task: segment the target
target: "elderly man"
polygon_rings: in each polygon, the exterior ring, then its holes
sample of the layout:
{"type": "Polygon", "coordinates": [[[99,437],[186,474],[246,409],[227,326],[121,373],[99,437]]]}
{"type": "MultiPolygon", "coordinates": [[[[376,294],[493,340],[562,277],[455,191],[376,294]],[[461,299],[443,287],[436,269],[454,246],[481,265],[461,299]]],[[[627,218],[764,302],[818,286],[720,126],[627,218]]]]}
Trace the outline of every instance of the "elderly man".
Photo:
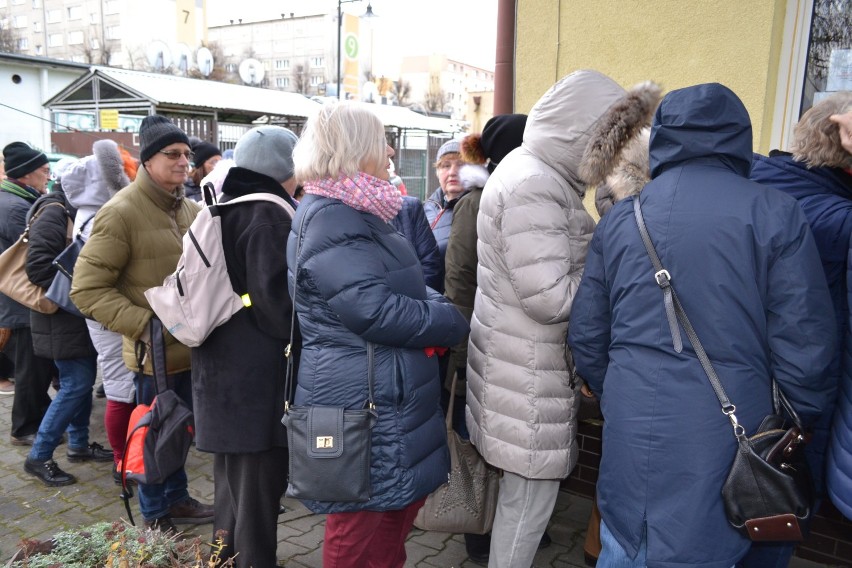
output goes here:
{"type": "MultiPolygon", "coordinates": [[[[139,168],[136,179],[107,202],[96,215],[91,234],[76,263],[71,298],[82,312],[123,336],[123,358],[129,369],[141,372],[136,381],[137,403],[150,404],[154,397],[153,369],[149,360],[141,370],[134,351],[135,343],[143,337],[153,313],[144,295],[146,289],[160,285],[165,277],[175,269],[182,250],[182,237],[198,213],[197,205],[185,199],[183,186],[192,156],[187,135],[165,117],[155,115],[144,118],[140,130],[140,160],[143,167],[139,168]]],[[[162,484],[139,484],[140,509],[148,527],[168,532],[176,531],[174,523],[202,524],[213,521],[213,507],[199,503],[188,495],[186,471],[179,469],[162,484]]],[[[190,350],[168,336],[167,341],[167,372],[176,392],[191,406],[190,350]]]]}
{"type": "MultiPolygon", "coordinates": [[[[34,355],[30,323],[30,309],[0,293],[0,328],[12,329],[11,336],[4,350],[13,362],[16,379],[12,415],[11,444],[21,446],[31,446],[51,400],[47,393],[54,370],[52,360],[34,355]]],[[[12,142],[3,149],[6,173],[6,179],[0,181],[0,254],[16,242],[25,229],[27,213],[32,205],[46,190],[50,174],[50,168],[46,155],[22,142],[12,142]]]]}

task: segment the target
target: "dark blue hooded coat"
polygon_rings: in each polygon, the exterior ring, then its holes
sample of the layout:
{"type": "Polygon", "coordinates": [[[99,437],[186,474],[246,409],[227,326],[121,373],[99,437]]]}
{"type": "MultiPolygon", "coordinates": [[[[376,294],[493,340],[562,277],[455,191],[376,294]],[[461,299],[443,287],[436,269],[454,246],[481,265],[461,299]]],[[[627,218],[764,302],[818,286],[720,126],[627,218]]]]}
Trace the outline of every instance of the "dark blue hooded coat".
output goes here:
{"type": "Polygon", "coordinates": [[[425,214],[423,204],[418,198],[411,196],[403,196],[403,206],[399,213],[390,223],[411,242],[420,261],[426,285],[439,292],[443,290],[444,280],[444,260],[425,214]]]}
{"type": "MultiPolygon", "coordinates": [[[[842,358],[842,372],[831,434],[826,477],[827,491],[832,501],[846,518],[852,520],[852,330],[852,322],[847,322],[842,358]]],[[[852,278],[852,241],[848,253],[848,267],[847,278],[852,278]]],[[[852,289],[847,294],[847,301],[852,301],[852,289]]]]}
{"type": "Polygon", "coordinates": [[[824,376],[835,346],[832,309],[814,241],[801,210],[792,198],[748,180],[752,154],[751,124],[745,107],[732,91],[718,84],[705,84],[668,93],[657,110],[650,140],[651,181],[639,196],[618,202],[596,228],[572,312],[569,338],[578,372],[600,398],[605,420],[602,457],[597,488],[601,516],[624,549],[634,557],[647,526],[647,566],[728,568],[746,553],[751,542],[727,523],[720,492],[737,450],[733,431],[685,334],[682,354],[674,351],[661,290],[655,283],[652,265],[643,246],[633,214],[633,199],[640,198],[649,233],[688,314],[747,433],[754,433],[761,419],[771,411],[770,379],[773,375],[804,418],[820,415],[832,394],[824,376]]]}
{"type": "MultiPolygon", "coordinates": [[[[844,339],[848,326],[847,275],[847,260],[848,246],[852,232],[852,176],[841,169],[824,167],[808,168],[805,163],[795,160],[788,153],[774,152],[769,158],[755,153],[750,179],[784,192],[796,199],[803,211],[813,233],[831,295],[836,321],[836,338],[844,339]]],[[[818,495],[824,494],[824,479],[825,457],[835,404],[833,400],[830,406],[814,425],[813,435],[807,447],[807,454],[818,495]]],[[[839,346],[834,355],[828,375],[836,389],[839,384],[841,372],[841,350],[839,346]]]]}
{"type": "Polygon", "coordinates": [[[442,296],[425,286],[418,258],[409,242],[389,224],[369,213],[360,212],[338,200],[308,194],[300,203],[287,244],[291,286],[295,267],[298,262],[297,290],[293,295],[303,338],[295,404],[362,408],[367,398],[367,341],[375,344],[375,379],[374,392],[379,420],[372,432],[371,499],[365,503],[306,502],[306,506],[316,514],[363,510],[381,511],[401,509],[433,491],[447,480],[449,464],[445,427],[441,410],[437,356],[428,357],[423,348],[456,345],[468,332],[468,324],[459,311],[442,296]],[[297,260],[295,247],[301,242],[297,260]]]}

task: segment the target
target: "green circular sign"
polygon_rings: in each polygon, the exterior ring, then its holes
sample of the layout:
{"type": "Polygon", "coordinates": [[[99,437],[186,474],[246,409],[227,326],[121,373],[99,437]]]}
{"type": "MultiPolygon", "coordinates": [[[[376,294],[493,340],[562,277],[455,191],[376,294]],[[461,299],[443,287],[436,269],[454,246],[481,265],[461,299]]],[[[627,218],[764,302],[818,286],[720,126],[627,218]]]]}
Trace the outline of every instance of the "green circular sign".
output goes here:
{"type": "Polygon", "coordinates": [[[347,58],[352,59],[356,59],[358,55],[359,50],[359,46],[357,37],[353,34],[348,34],[345,40],[344,47],[345,53],[347,58]]]}

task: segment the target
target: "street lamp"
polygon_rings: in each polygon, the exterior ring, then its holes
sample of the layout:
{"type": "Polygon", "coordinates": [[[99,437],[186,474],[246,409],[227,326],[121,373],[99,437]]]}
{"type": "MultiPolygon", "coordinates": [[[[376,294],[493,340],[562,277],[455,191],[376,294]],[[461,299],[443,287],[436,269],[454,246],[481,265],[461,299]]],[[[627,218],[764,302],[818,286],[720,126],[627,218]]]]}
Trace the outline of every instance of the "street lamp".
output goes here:
{"type": "MultiPolygon", "coordinates": [[[[338,27],[337,34],[337,97],[339,101],[341,97],[341,66],[342,54],[341,56],[342,44],[341,38],[342,32],[342,5],[348,3],[357,2],[363,0],[338,0],[337,13],[337,23],[338,27]]],[[[367,18],[378,17],[373,12],[371,2],[368,2],[367,10],[360,18],[367,18]]]]}

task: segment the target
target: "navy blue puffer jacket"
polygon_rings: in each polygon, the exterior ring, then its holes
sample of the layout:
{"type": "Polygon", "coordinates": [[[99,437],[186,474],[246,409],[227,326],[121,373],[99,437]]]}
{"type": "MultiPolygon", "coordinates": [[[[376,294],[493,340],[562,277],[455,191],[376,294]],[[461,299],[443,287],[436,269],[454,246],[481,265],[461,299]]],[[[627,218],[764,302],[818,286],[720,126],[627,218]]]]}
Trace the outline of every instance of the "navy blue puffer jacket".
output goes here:
{"type": "MultiPolygon", "coordinates": [[[[847,297],[847,262],[848,244],[852,235],[852,175],[839,168],[817,167],[811,168],[784,152],[773,152],[769,158],[755,153],[750,179],[784,192],[795,198],[803,211],[813,233],[831,296],[836,320],[836,337],[842,340],[847,332],[849,311],[847,297]]],[[[813,426],[813,435],[806,449],[816,490],[819,495],[824,494],[824,470],[826,466],[825,456],[835,405],[834,400],[813,426]]],[[[839,385],[841,370],[841,349],[839,346],[834,355],[828,375],[835,387],[839,385]]]]}
{"type": "Polygon", "coordinates": [[[676,90],[667,95],[656,112],[650,140],[651,181],[638,196],[617,203],[596,228],[571,316],[569,338],[578,372],[600,398],[604,419],[603,450],[597,489],[602,518],[623,548],[634,556],[647,529],[647,564],[650,568],[691,566],[728,568],[748,551],[751,542],[728,524],[720,492],[737,450],[735,435],[684,332],[682,353],[674,350],[663,299],[633,216],[633,199],[640,199],[649,234],[689,317],[746,431],[753,434],[762,418],[771,411],[770,378],[774,377],[805,420],[821,415],[833,394],[825,375],[836,346],[832,306],[811,231],[794,198],[748,180],[752,156],[751,124],[745,107],[732,91],[716,83],[676,90]]]}
{"type": "Polygon", "coordinates": [[[439,251],[436,239],[431,230],[422,203],[418,198],[410,196],[403,196],[403,206],[399,213],[391,222],[396,229],[405,236],[414,247],[422,268],[426,285],[439,292],[443,292],[444,270],[444,258],[439,251]]]}
{"type": "Polygon", "coordinates": [[[424,347],[456,345],[468,331],[467,322],[454,306],[425,286],[418,259],[410,243],[389,224],[371,214],[358,211],[336,200],[308,194],[299,205],[287,247],[291,286],[296,265],[298,273],[294,297],[303,339],[295,404],[362,408],[367,398],[367,342],[375,344],[375,400],[379,419],[372,432],[371,499],[365,503],[306,502],[313,512],[324,513],[364,510],[400,510],[446,482],[449,465],[445,428],[440,407],[440,387],[437,357],[427,357],[424,347]]]}

